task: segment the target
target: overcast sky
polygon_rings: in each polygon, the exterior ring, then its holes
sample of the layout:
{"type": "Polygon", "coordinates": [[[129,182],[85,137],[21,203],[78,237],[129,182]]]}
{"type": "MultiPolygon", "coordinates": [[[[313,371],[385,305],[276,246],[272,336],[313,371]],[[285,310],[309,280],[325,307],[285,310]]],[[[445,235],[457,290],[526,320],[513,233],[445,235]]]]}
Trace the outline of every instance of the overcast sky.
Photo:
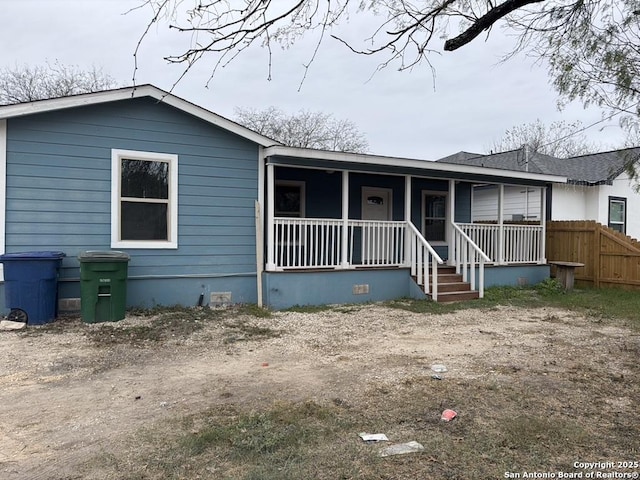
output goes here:
{"type": "MultiPolygon", "coordinates": [[[[272,80],[268,80],[268,57],[265,49],[253,49],[216,74],[206,89],[214,58],[204,58],[173,90],[176,95],[232,119],[235,107],[262,109],[274,105],[288,112],[303,110],[323,111],[354,122],[368,137],[370,153],[433,160],[462,150],[483,153],[511,127],[538,119],[548,124],[555,120],[582,121],[585,126],[601,119],[598,109],[585,110],[577,103],[558,112],[556,95],[549,83],[543,66],[536,66],[523,57],[500,64],[500,56],[508,51],[508,42],[494,31],[487,41],[481,39],[458,51],[432,55],[431,60],[436,72],[435,83],[427,64],[404,73],[390,67],[373,75],[380,60],[354,55],[338,42],[328,39],[317,55],[300,90],[299,86],[305,72],[303,66],[311,57],[315,43],[309,39],[286,51],[275,50],[272,62],[272,80]]],[[[139,4],[140,0],[0,0],[0,17],[4,26],[0,29],[1,67],[57,61],[83,68],[100,67],[124,86],[131,84],[134,70],[133,53],[152,13],[147,8],[124,14],[139,4]]],[[[138,59],[137,84],[150,83],[166,90],[170,90],[183,68],[167,64],[162,57],[181,52],[190,39],[164,27],[152,29],[142,46],[138,59]]],[[[587,131],[588,138],[611,148],[619,146],[623,137],[614,119],[587,131]]],[[[360,31],[362,26],[358,22],[344,27],[352,34],[360,31]]],[[[441,50],[442,44],[433,44],[441,50]]]]}

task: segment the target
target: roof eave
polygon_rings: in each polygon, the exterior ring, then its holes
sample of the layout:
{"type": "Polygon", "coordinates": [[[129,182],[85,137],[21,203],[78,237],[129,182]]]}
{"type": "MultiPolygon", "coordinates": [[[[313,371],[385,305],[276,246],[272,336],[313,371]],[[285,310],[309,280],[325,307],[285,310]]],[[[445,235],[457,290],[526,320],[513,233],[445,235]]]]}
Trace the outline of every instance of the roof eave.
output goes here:
{"type": "Polygon", "coordinates": [[[265,149],[265,157],[276,156],[324,160],[348,163],[358,163],[374,165],[396,166],[431,171],[447,172],[471,175],[493,176],[499,178],[525,180],[553,183],[567,183],[567,177],[554,175],[505,170],[494,168],[473,166],[424,160],[353,153],[318,150],[281,146],[273,146],[265,149]]]}
{"type": "Polygon", "coordinates": [[[0,106],[0,119],[4,119],[23,116],[76,107],[120,100],[133,97],[146,96],[142,91],[147,91],[147,85],[135,88],[132,87],[70,96],[47,99],[8,105],[0,106]]]}

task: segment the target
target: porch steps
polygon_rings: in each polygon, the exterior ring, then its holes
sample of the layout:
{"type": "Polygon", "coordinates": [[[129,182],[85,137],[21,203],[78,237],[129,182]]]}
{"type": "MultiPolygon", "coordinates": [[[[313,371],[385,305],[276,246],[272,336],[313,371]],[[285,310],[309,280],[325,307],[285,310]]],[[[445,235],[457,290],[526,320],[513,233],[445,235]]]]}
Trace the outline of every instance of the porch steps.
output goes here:
{"type": "Polygon", "coordinates": [[[461,274],[455,274],[455,267],[438,267],[438,294],[437,303],[444,303],[471,300],[479,298],[479,292],[471,289],[470,282],[463,282],[461,274]]]}
{"type": "Polygon", "coordinates": [[[447,303],[459,301],[474,300],[479,298],[479,291],[472,291],[464,291],[448,292],[444,293],[439,291],[437,301],[439,303],[447,303]]]}

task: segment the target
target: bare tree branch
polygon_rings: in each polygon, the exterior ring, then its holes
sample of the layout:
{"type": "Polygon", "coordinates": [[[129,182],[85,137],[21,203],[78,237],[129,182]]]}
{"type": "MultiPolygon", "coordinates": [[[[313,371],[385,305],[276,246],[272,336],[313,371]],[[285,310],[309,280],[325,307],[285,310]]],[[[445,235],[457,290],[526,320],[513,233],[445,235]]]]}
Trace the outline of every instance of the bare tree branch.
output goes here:
{"type": "Polygon", "coordinates": [[[0,104],[12,104],[100,91],[115,87],[117,82],[101,69],[94,66],[88,70],[82,70],[77,66],[65,65],[56,60],[55,62],[42,65],[30,66],[26,65],[0,69],[0,104]]]}
{"type": "Polygon", "coordinates": [[[493,152],[500,152],[518,149],[526,145],[531,151],[561,158],[568,158],[592,153],[603,150],[603,145],[590,142],[585,135],[582,123],[578,121],[571,123],[564,121],[556,121],[546,125],[539,118],[533,123],[518,125],[506,130],[502,138],[494,142],[489,150],[493,152]]]}
{"type": "Polygon", "coordinates": [[[487,30],[497,21],[503,18],[514,11],[532,3],[539,3],[546,0],[507,0],[507,1],[490,9],[486,14],[475,20],[473,24],[462,33],[456,37],[450,39],[445,42],[444,47],[444,51],[453,51],[473,41],[483,30],[487,30]]]}
{"type": "MultiPolygon", "coordinates": [[[[170,30],[191,35],[191,43],[183,52],[165,56],[168,62],[185,64],[182,76],[208,55],[213,55],[211,79],[219,67],[227,65],[252,46],[260,46],[268,50],[268,78],[271,78],[271,46],[277,44],[286,49],[306,34],[315,34],[317,39],[308,61],[303,63],[302,85],[323,43],[329,39],[337,40],[351,52],[381,58],[377,70],[393,65],[404,71],[425,63],[434,71],[429,59],[435,52],[456,50],[475,41],[482,33],[500,25],[517,43],[506,59],[521,53],[547,67],[552,84],[559,93],[561,105],[579,99],[585,106],[594,105],[603,108],[603,115],[618,115],[624,128],[640,130],[640,0],[422,0],[415,2],[408,0],[208,0],[144,0],[152,9],[151,25],[158,25],[167,18],[170,30]],[[354,41],[352,33],[335,28],[355,15],[366,15],[372,26],[354,41]]],[[[142,38],[149,35],[148,27],[142,38]]]]}
{"type": "Polygon", "coordinates": [[[368,148],[368,143],[363,133],[358,130],[354,123],[348,120],[337,120],[330,114],[319,112],[312,112],[303,110],[297,113],[288,115],[281,110],[273,106],[261,111],[240,108],[236,108],[236,121],[241,124],[257,132],[280,142],[287,146],[359,153],[365,153],[368,148]]]}

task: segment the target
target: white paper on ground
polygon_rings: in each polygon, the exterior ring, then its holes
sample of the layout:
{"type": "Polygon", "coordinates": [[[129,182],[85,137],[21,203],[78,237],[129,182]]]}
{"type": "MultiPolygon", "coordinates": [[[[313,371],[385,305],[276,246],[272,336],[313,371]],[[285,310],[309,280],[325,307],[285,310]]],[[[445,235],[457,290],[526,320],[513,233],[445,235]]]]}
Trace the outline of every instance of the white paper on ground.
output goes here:
{"type": "Polygon", "coordinates": [[[388,441],[388,439],[386,435],[381,433],[382,434],[368,434],[364,432],[359,434],[359,435],[363,441],[368,442],[373,442],[388,441]]]}
{"type": "Polygon", "coordinates": [[[380,452],[380,456],[383,457],[394,455],[398,455],[419,452],[424,450],[424,446],[415,441],[407,442],[407,443],[391,445],[382,449],[380,452]]]}

